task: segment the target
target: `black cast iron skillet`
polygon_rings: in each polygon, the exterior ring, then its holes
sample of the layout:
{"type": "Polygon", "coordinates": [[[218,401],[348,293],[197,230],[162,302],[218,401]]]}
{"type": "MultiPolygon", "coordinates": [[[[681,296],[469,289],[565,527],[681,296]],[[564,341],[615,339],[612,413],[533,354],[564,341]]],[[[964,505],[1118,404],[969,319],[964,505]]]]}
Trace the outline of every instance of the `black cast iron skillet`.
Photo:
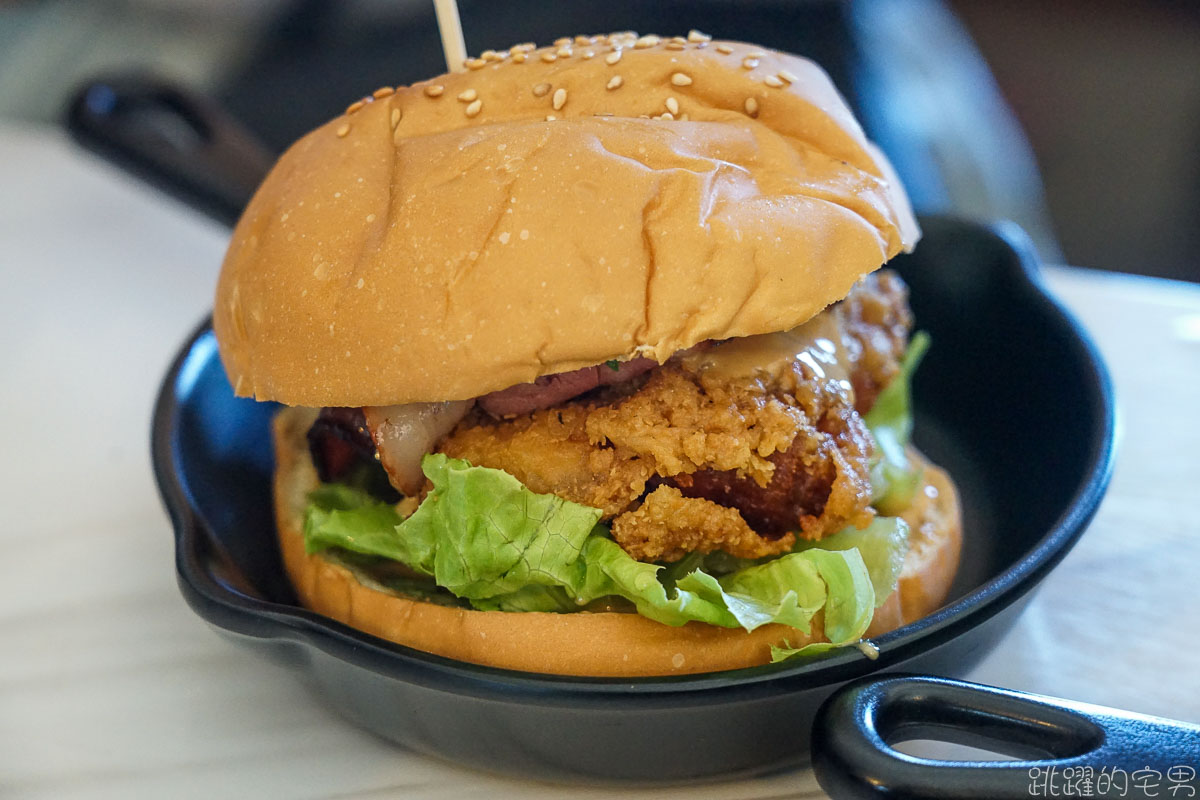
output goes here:
{"type": "MultiPolygon", "coordinates": [[[[850,647],[811,661],[704,675],[634,680],[569,678],[513,672],[457,662],[382,641],[300,608],[282,573],[269,499],[272,463],[268,424],[275,407],[232,396],[208,321],[185,344],[164,380],[153,419],[152,446],[156,476],[175,531],[179,587],[192,608],[229,639],[296,668],[338,709],[360,725],[412,749],[499,772],[570,781],[680,782],[755,774],[809,760],[825,790],[839,797],[1029,797],[1032,769],[1089,765],[1135,769],[1200,763],[1200,727],[944,679],[898,675],[898,671],[954,675],[974,665],[1007,631],[1039,581],[1061,560],[1091,520],[1109,479],[1114,432],[1112,391],[1104,367],[1083,330],[1044,291],[1030,244],[1016,228],[935,217],[923,219],[924,238],[916,252],[892,262],[910,285],[915,317],[935,342],[915,381],[916,440],[932,459],[948,468],[962,490],[966,534],[962,565],[948,605],[929,617],[875,639],[877,658],[850,647]],[[1022,759],[1015,762],[939,762],[905,756],[891,746],[913,738],[940,739],[986,747],[1022,759]]],[[[139,78],[86,86],[70,107],[69,128],[80,142],[223,222],[233,223],[272,160],[215,107],[176,88],[139,78]]]]}

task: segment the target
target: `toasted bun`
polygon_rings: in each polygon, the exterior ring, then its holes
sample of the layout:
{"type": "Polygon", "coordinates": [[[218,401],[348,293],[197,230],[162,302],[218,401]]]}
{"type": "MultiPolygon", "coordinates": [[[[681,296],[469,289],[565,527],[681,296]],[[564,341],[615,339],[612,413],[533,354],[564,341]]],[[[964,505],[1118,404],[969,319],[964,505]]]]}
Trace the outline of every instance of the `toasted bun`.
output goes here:
{"type": "Polygon", "coordinates": [[[845,295],[855,281],[916,241],[918,232],[906,199],[884,159],[865,137],[825,73],[810,61],[746,44],[617,36],[472,62],[478,68],[395,90],[384,89],[298,141],[278,161],[238,223],[221,274],[213,318],[222,357],[237,394],[307,406],[354,406],[465,399],[536,378],[637,354],[660,360],[700,341],[791,329],[845,295]]]}
{"type": "MultiPolygon", "coordinates": [[[[796,647],[824,639],[820,615],[815,618],[810,635],[783,625],[767,625],[750,633],[695,623],[674,628],[631,613],[516,613],[466,610],[403,598],[363,585],[351,571],[320,556],[306,554],[303,538],[303,518],[308,496],[318,480],[303,438],[312,417],[300,409],[286,409],[277,416],[274,425],[277,468],[274,490],[279,540],[285,567],[302,603],[314,611],[378,637],[441,656],[506,669],[566,675],[622,677],[675,675],[727,670],[769,663],[771,645],[796,647]]],[[[951,480],[938,467],[926,465],[925,485],[904,517],[911,527],[911,547],[898,588],[878,610],[867,635],[875,636],[926,615],[943,603],[957,566],[961,535],[957,495],[951,480]]]]}

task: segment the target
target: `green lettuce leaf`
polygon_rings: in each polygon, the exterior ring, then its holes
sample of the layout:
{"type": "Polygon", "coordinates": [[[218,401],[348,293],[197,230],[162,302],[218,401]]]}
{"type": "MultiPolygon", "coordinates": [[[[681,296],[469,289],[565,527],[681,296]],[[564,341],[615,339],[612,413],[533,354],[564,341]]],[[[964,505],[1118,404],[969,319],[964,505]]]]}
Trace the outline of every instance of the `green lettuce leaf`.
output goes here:
{"type": "Polygon", "coordinates": [[[424,457],[422,468],[435,487],[412,515],[395,528],[393,535],[410,543],[414,568],[433,575],[437,583],[459,596],[475,600],[490,600],[531,586],[558,587],[579,585],[585,577],[585,566],[578,557],[601,516],[600,510],[573,503],[551,494],[535,494],[507,473],[499,470],[473,467],[464,461],[433,453],[424,457]]]}
{"type": "Polygon", "coordinates": [[[921,470],[909,461],[906,450],[912,432],[911,391],[911,378],[930,344],[930,336],[922,331],[914,335],[904,356],[899,374],[880,392],[873,406],[863,419],[878,445],[880,458],[870,468],[873,491],[872,503],[883,514],[895,514],[907,507],[920,484],[921,470]]]}
{"type": "Polygon", "coordinates": [[[305,529],[310,553],[330,547],[400,561],[480,609],[515,611],[571,611],[603,597],[621,597],[631,602],[642,615],[673,626],[695,621],[750,630],[777,621],[808,632],[813,614],[824,608],[826,636],[835,643],[858,640],[869,624],[877,601],[871,573],[856,547],[830,550],[815,547],[743,568],[717,578],[700,569],[674,574],[669,586],[659,579],[662,566],[636,561],[617,545],[598,522],[602,512],[549,495],[537,495],[504,471],[478,467],[438,454],[426,455],[422,465],[434,488],[410,518],[401,521],[393,508],[349,487],[324,487],[311,495],[305,529]]]}
{"type": "Polygon", "coordinates": [[[829,642],[814,642],[798,648],[790,646],[785,639],[785,646],[781,647],[773,645],[770,646],[771,658],[771,663],[777,663],[781,661],[794,659],[798,657],[803,658],[816,656],[832,650],[854,644],[854,642],[845,642],[837,644],[829,642]]]}
{"type": "Polygon", "coordinates": [[[412,565],[405,542],[396,540],[395,528],[402,520],[393,506],[377,501],[364,490],[341,484],[323,484],[310,494],[305,523],[305,539],[306,551],[311,554],[332,546],[356,553],[391,559],[412,565]]]}
{"type": "Polygon", "coordinates": [[[876,516],[867,527],[861,530],[851,526],[833,535],[814,542],[805,541],[798,544],[798,549],[818,548],[829,551],[857,550],[867,568],[874,591],[876,607],[881,606],[895,589],[909,548],[909,532],[907,523],[902,518],[876,516]]]}

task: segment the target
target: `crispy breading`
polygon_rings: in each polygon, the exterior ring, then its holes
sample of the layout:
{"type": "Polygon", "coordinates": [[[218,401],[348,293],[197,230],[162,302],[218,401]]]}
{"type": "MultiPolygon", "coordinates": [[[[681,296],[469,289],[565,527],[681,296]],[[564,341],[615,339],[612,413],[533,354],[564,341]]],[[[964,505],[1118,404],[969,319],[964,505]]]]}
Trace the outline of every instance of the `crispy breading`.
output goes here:
{"type": "Polygon", "coordinates": [[[775,468],[768,457],[787,448],[805,423],[804,412],[784,399],[765,393],[751,381],[727,382],[702,386],[698,378],[677,365],[668,365],[654,372],[644,387],[620,404],[591,409],[586,422],[587,439],[594,444],[610,443],[653,461],[655,475],[671,476],[703,469],[733,470],[753,478],[759,485],[766,486],[775,468]]]}
{"type": "Polygon", "coordinates": [[[779,536],[793,530],[806,539],[815,540],[851,525],[862,527],[871,521],[870,459],[874,444],[861,418],[844,400],[809,418],[786,451],[771,456],[776,471],[766,487],[729,471],[704,470],[671,480],[690,498],[705,498],[738,510],[747,523],[762,536],[779,536]]]}
{"type": "Polygon", "coordinates": [[[844,334],[843,339],[851,364],[850,374],[856,397],[856,409],[863,415],[872,407],[880,390],[898,374],[900,361],[904,354],[913,320],[907,301],[908,288],[895,272],[886,269],[863,277],[834,309],[844,334]]]}
{"type": "MultiPolygon", "coordinates": [[[[825,383],[805,382],[799,364],[790,383],[795,394],[766,390],[760,381],[743,380],[721,384],[702,379],[677,364],[669,364],[654,372],[639,391],[610,403],[576,402],[512,420],[496,421],[477,413],[467,418],[439,445],[442,452],[478,465],[504,469],[534,491],[554,493],[569,500],[601,509],[616,529],[644,531],[619,540],[637,558],[675,560],[690,549],[770,553],[787,548],[777,543],[795,531],[810,540],[870,519],[869,459],[873,445],[848,396],[825,383]],[[699,502],[683,503],[688,523],[661,526],[662,515],[650,510],[626,521],[651,482],[671,484],[672,492],[699,502]],[[700,509],[723,508],[721,514],[701,514],[700,509]],[[639,536],[648,542],[644,545],[632,544],[639,536]]],[[[658,494],[660,508],[670,494],[658,494]]]]}
{"type": "Polygon", "coordinates": [[[465,459],[475,465],[504,469],[536,493],[553,493],[570,501],[601,509],[607,519],[624,511],[644,493],[647,481],[655,474],[652,462],[620,448],[593,446],[587,436],[584,426],[591,409],[574,404],[543,410],[517,419],[497,422],[479,413],[470,414],[439,446],[439,450],[452,457],[465,459]]]}
{"type": "Polygon", "coordinates": [[[617,516],[613,521],[612,534],[615,541],[632,556],[643,561],[677,561],[692,552],[706,553],[721,550],[740,558],[758,558],[788,552],[795,543],[795,535],[789,534],[777,539],[767,539],[757,534],[734,508],[726,507],[706,499],[685,497],[676,487],[661,485],[648,494],[638,509],[617,516]]]}
{"type": "Polygon", "coordinates": [[[671,479],[687,496],[708,498],[724,506],[737,508],[748,524],[762,536],[777,536],[794,530],[805,539],[818,539],[850,525],[863,526],[874,516],[870,506],[871,489],[869,465],[875,443],[847,393],[834,389],[835,384],[808,380],[801,365],[795,365],[788,397],[802,413],[803,422],[789,447],[769,457],[775,471],[770,482],[764,486],[733,471],[704,470],[671,479]]]}

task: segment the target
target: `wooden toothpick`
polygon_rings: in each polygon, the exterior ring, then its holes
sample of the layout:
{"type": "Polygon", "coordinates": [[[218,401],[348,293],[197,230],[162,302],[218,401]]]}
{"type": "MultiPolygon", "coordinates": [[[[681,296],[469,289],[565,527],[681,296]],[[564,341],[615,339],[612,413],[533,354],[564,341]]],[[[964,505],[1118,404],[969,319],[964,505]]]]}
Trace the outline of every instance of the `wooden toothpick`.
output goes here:
{"type": "Polygon", "coordinates": [[[464,63],[467,57],[467,53],[458,9],[456,0],[434,0],[435,11],[448,72],[461,72],[465,70],[464,63]]]}

